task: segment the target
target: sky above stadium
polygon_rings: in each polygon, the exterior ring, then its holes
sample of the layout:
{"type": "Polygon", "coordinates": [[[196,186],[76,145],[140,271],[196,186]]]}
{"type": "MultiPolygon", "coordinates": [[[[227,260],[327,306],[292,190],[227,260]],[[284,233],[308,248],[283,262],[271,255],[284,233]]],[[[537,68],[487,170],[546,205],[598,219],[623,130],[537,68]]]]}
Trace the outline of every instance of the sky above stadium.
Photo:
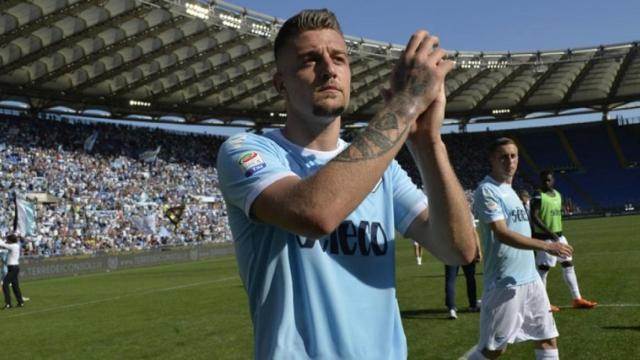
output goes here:
{"type": "Polygon", "coordinates": [[[231,0],[227,2],[280,18],[285,19],[302,9],[327,7],[336,13],[346,34],[381,41],[404,45],[415,30],[423,28],[439,36],[445,49],[464,51],[509,51],[513,52],[587,47],[636,41],[640,40],[640,28],[636,17],[640,14],[640,0],[609,0],[605,1],[585,0],[538,0],[534,1],[500,0],[479,1],[467,0],[450,1],[406,0],[386,1],[368,0],[301,0],[295,1],[273,0],[231,0]]]}

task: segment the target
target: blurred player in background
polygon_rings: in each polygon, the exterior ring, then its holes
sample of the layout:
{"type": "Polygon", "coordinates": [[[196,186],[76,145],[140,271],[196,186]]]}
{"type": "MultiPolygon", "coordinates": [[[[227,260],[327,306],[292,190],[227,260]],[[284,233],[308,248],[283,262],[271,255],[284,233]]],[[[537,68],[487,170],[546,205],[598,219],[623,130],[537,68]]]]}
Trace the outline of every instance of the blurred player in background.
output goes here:
{"type": "Polygon", "coordinates": [[[471,312],[476,312],[480,311],[480,302],[477,298],[477,292],[475,275],[476,271],[476,263],[480,262],[482,258],[478,236],[476,231],[475,237],[478,250],[474,261],[466,265],[445,265],[445,304],[448,310],[449,319],[454,320],[458,318],[458,309],[456,305],[456,282],[459,268],[462,267],[465,278],[467,293],[467,298],[469,306],[468,310],[471,312]]]}
{"type": "Polygon", "coordinates": [[[11,295],[10,297],[9,287],[11,286],[15,295],[18,307],[24,307],[24,301],[21,294],[19,283],[19,271],[20,245],[18,238],[14,233],[7,236],[7,242],[1,241],[0,239],[0,247],[8,250],[8,254],[7,263],[8,271],[6,275],[3,279],[2,289],[3,291],[5,302],[4,309],[8,309],[12,308],[11,295]]]}
{"type": "Polygon", "coordinates": [[[528,191],[523,189],[519,191],[518,190],[518,195],[523,204],[524,207],[527,213],[527,215],[530,219],[530,208],[531,210],[530,203],[530,195],[528,191]]]}
{"type": "Polygon", "coordinates": [[[417,242],[415,241],[413,242],[414,250],[414,254],[416,258],[417,265],[422,265],[422,259],[423,249],[421,245],[417,242]]]}
{"type": "MultiPolygon", "coordinates": [[[[541,239],[547,242],[557,242],[568,244],[566,237],[563,235],[562,218],[562,198],[559,192],[554,189],[554,177],[552,172],[545,170],[540,173],[541,188],[535,193],[531,202],[531,220],[533,227],[533,234],[534,238],[541,239]]],[[[575,270],[571,256],[559,258],[544,252],[536,252],[536,262],[539,274],[546,288],[546,284],[548,272],[551,267],[555,267],[558,260],[558,258],[563,268],[563,278],[571,294],[573,300],[572,304],[574,308],[592,309],[598,303],[581,298],[581,295],[575,270]]],[[[559,307],[552,305],[551,308],[554,312],[560,311],[559,307]]]]}

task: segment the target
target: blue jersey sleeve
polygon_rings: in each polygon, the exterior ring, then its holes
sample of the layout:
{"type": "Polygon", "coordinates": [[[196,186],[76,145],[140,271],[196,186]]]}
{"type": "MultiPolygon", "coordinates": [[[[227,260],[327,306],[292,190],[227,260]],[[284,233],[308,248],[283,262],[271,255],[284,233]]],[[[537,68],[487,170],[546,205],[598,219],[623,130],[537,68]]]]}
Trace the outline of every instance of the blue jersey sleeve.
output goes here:
{"type": "Polygon", "coordinates": [[[390,165],[393,186],[394,211],[395,227],[401,234],[405,235],[408,228],[416,217],[428,206],[428,201],[426,196],[412,181],[404,169],[394,160],[390,165]]]}
{"type": "Polygon", "coordinates": [[[482,222],[486,224],[505,219],[504,213],[501,204],[500,197],[492,187],[485,184],[476,190],[474,202],[474,212],[476,217],[482,222]]]}
{"type": "Polygon", "coordinates": [[[225,141],[218,152],[217,163],[217,168],[220,186],[222,192],[228,205],[230,204],[242,210],[249,218],[251,205],[257,196],[267,187],[276,181],[288,176],[298,176],[289,169],[285,153],[276,143],[265,137],[252,134],[239,134],[231,137],[225,141]]]}

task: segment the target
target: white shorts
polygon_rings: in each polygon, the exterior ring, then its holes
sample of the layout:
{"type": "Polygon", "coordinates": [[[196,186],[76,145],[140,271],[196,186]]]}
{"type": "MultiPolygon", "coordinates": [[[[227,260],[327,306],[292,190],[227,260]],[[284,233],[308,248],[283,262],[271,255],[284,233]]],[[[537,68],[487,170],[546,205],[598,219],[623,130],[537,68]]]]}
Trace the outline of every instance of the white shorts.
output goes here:
{"type": "MultiPolygon", "coordinates": [[[[545,265],[551,267],[555,267],[559,259],[561,262],[573,260],[571,256],[567,257],[558,257],[550,254],[544,251],[536,251],[535,253],[536,261],[536,265],[545,265]]],[[[569,244],[565,236],[559,236],[559,243],[569,244]]],[[[553,242],[553,240],[548,239],[544,242],[553,242]]]]}
{"type": "Polygon", "coordinates": [[[485,348],[491,351],[503,349],[509,344],[530,340],[544,340],[558,337],[558,333],[553,316],[550,310],[550,303],[545,289],[540,279],[533,282],[520,286],[505,288],[494,288],[483,293],[480,326],[480,335],[479,348],[485,348]]]}

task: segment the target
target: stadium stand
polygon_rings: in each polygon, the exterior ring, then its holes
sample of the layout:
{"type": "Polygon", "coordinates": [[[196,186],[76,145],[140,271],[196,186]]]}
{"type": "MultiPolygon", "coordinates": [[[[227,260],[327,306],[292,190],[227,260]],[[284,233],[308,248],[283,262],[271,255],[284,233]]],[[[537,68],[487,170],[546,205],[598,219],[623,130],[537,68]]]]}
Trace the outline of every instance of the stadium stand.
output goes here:
{"type": "Polygon", "coordinates": [[[547,169],[556,171],[567,170],[575,170],[575,164],[572,162],[564,148],[560,138],[556,131],[549,129],[548,131],[524,132],[518,136],[520,142],[527,150],[538,168],[547,169]]]}
{"type": "Polygon", "coordinates": [[[616,137],[618,138],[622,152],[625,158],[630,163],[627,165],[637,167],[640,163],[640,124],[634,124],[630,125],[620,125],[612,126],[616,137]]]}
{"type": "Polygon", "coordinates": [[[624,168],[616,156],[614,147],[608,136],[605,124],[598,123],[596,124],[587,124],[566,130],[566,135],[575,150],[576,155],[584,166],[584,170],[565,174],[572,181],[591,196],[597,207],[608,208],[619,207],[626,203],[637,203],[640,199],[640,190],[637,185],[640,181],[640,171],[636,168],[624,168]]]}
{"type": "Polygon", "coordinates": [[[0,190],[0,234],[12,230],[14,208],[12,198],[14,191],[26,194],[49,194],[48,201],[37,201],[37,234],[27,237],[26,254],[47,256],[84,254],[99,251],[111,251],[141,249],[166,245],[183,245],[230,240],[225,207],[217,186],[217,175],[214,166],[217,149],[224,138],[211,136],[183,135],[126,126],[71,123],[22,117],[6,116],[0,120],[0,190]],[[161,148],[154,161],[143,161],[139,159],[141,151],[161,148]],[[94,133],[99,134],[90,153],[85,147],[87,139],[94,133]],[[173,217],[176,227],[166,214],[173,217]],[[180,217],[181,205],[185,209],[180,217]]]}

